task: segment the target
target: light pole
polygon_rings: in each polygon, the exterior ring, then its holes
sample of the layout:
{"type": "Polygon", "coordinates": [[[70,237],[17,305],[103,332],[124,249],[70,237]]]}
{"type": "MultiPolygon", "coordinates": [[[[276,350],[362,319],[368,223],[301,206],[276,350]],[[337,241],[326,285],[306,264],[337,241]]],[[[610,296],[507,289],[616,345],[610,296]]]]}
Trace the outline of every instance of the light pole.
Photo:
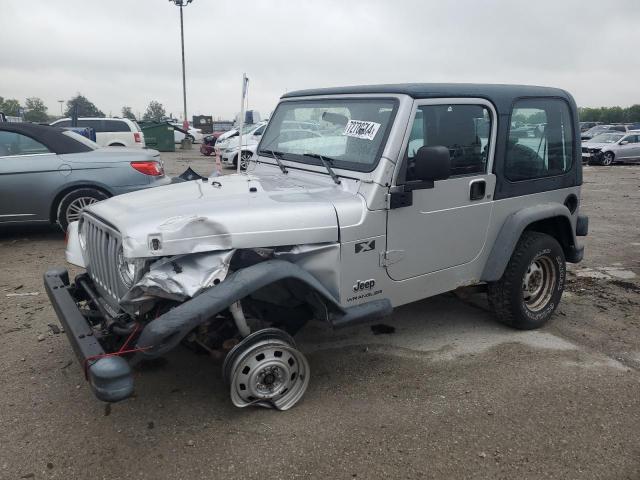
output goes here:
{"type": "Polygon", "coordinates": [[[57,100],[60,104],[61,118],[63,115],[63,106],[64,100],[57,100]]]}
{"type": "Polygon", "coordinates": [[[186,94],[186,87],[185,66],[184,43],[183,16],[183,8],[192,2],[194,0],[168,0],[178,6],[180,10],[180,19],[181,41],[182,67],[183,91],[183,102],[184,122],[188,121],[187,117],[186,94]]]}

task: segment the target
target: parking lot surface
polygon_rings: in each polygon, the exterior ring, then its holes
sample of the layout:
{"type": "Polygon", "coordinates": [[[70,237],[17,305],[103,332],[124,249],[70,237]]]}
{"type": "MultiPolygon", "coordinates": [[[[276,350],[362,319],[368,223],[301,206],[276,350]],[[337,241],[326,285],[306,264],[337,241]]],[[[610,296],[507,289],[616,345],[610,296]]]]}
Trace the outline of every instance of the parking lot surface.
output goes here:
{"type": "MultiPolygon", "coordinates": [[[[640,479],[640,221],[640,166],[585,167],[582,210],[591,217],[584,262],[569,267],[568,284],[561,305],[548,325],[539,331],[518,332],[495,323],[481,295],[468,292],[448,294],[401,307],[381,323],[396,329],[386,334],[368,324],[333,332],[318,324],[307,325],[298,337],[299,346],[308,356],[312,373],[310,386],[302,402],[288,412],[233,407],[220,375],[220,363],[179,349],[166,358],[136,371],[136,397],[116,405],[106,405],[94,399],[64,333],[54,333],[59,323],[42,288],[42,273],[51,266],[64,265],[64,235],[54,227],[3,227],[0,231],[0,364],[0,478],[118,479],[123,478],[572,478],[640,479]]],[[[213,159],[193,153],[162,154],[168,174],[179,175],[188,165],[204,175],[213,171],[213,159]]]]}

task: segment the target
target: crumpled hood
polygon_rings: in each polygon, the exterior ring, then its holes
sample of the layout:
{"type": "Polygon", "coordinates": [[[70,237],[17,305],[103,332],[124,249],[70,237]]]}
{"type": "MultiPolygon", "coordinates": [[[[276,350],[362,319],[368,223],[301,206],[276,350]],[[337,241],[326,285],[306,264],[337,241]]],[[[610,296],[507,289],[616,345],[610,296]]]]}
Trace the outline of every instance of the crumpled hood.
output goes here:
{"type": "Polygon", "coordinates": [[[582,147],[583,147],[591,149],[602,149],[608,147],[614,146],[616,144],[614,143],[609,143],[589,142],[583,142],[582,147]]]}
{"type": "Polygon", "coordinates": [[[116,227],[122,233],[124,253],[127,258],[173,255],[216,250],[304,244],[339,241],[338,224],[334,202],[356,202],[366,208],[363,198],[348,190],[344,183],[337,186],[326,177],[314,178],[301,178],[288,175],[266,173],[259,175],[230,175],[180,183],[135,192],[115,197],[88,207],[88,211],[116,227]]]}

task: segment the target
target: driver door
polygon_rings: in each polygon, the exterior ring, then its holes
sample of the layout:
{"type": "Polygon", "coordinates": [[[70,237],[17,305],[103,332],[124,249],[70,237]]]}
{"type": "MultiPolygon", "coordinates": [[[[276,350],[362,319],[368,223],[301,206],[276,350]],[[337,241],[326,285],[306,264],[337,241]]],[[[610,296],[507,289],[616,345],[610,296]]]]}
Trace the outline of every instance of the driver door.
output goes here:
{"type": "Polygon", "coordinates": [[[409,134],[404,143],[401,165],[395,184],[408,186],[413,179],[413,158],[420,147],[444,146],[449,150],[451,165],[450,177],[444,180],[435,181],[432,186],[419,184],[411,190],[411,204],[405,206],[392,203],[388,216],[387,253],[387,271],[392,280],[403,280],[466,264],[473,261],[483,250],[491,216],[495,177],[491,172],[495,138],[496,115],[492,105],[483,99],[441,99],[416,102],[410,125],[409,134]]]}

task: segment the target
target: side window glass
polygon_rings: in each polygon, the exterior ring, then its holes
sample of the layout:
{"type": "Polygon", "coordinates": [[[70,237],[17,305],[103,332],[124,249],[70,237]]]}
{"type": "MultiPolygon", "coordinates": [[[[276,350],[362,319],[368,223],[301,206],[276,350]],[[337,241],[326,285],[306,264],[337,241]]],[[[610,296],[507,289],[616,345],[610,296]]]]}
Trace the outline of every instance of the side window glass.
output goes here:
{"type": "Polygon", "coordinates": [[[571,169],[573,158],[573,125],[568,105],[564,101],[555,99],[529,99],[516,102],[512,111],[508,142],[505,158],[505,176],[512,181],[519,181],[563,174],[571,169]]]}
{"type": "Polygon", "coordinates": [[[103,120],[103,131],[108,132],[129,132],[131,131],[127,123],[123,121],[117,120],[103,120]]]}
{"type": "Polygon", "coordinates": [[[406,180],[414,180],[413,169],[415,155],[421,146],[443,146],[449,149],[451,161],[451,176],[472,175],[484,173],[486,169],[489,147],[489,138],[491,130],[491,118],[489,110],[485,106],[475,105],[426,105],[418,108],[411,129],[407,151],[408,170],[406,180]]]}
{"type": "Polygon", "coordinates": [[[54,126],[59,127],[70,127],[71,125],[71,121],[69,120],[64,120],[55,124],[54,126]]]}
{"type": "Polygon", "coordinates": [[[50,153],[49,149],[40,143],[27,136],[14,132],[4,131],[0,131],[0,156],[32,155],[37,154],[43,154],[50,153]]]}
{"type": "Polygon", "coordinates": [[[263,134],[265,127],[263,126],[259,128],[252,134],[255,136],[261,136],[263,134]]]}
{"type": "Polygon", "coordinates": [[[104,132],[104,123],[103,121],[98,119],[93,119],[95,120],[87,120],[86,122],[87,126],[92,128],[97,132],[104,132]]]}

